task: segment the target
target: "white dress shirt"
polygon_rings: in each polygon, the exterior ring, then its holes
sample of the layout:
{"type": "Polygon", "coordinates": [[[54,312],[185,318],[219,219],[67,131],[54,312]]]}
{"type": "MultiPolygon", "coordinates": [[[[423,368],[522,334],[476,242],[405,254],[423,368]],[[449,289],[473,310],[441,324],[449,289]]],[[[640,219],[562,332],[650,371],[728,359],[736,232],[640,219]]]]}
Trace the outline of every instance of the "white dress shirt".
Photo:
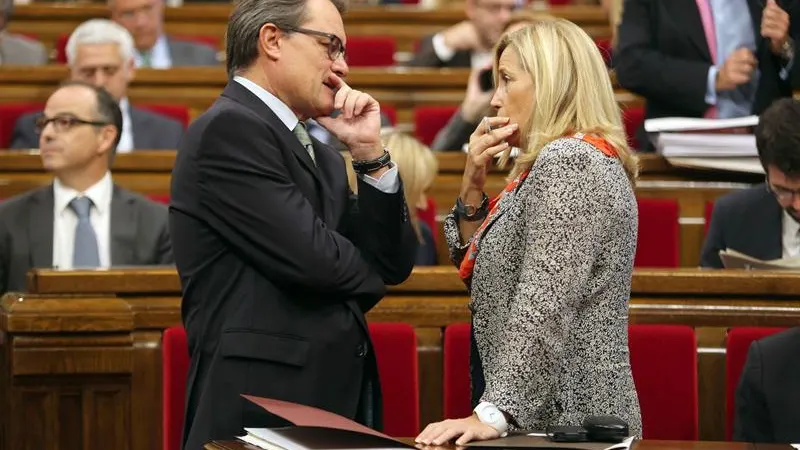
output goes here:
{"type": "MultiPolygon", "coordinates": [[[[444,37],[442,33],[436,33],[432,39],[432,43],[434,51],[437,56],[441,61],[446,62],[453,58],[455,51],[447,46],[444,41],[444,37]]],[[[493,56],[492,52],[481,52],[473,51],[471,54],[471,69],[481,70],[492,66],[493,56]]]]}
{"type": "MultiPolygon", "coordinates": [[[[170,69],[172,65],[168,42],[165,34],[161,34],[150,51],[150,63],[149,68],[158,69],[170,69]]],[[[137,68],[142,67],[144,62],[141,54],[138,49],[134,49],[134,53],[135,63],[137,68]]]]}
{"type": "Polygon", "coordinates": [[[130,106],[127,98],[126,97],[119,100],[119,105],[122,115],[123,128],[121,132],[120,140],[116,150],[117,153],[128,153],[134,151],[134,146],[132,124],[130,113],[130,106]]]}
{"type": "Polygon", "coordinates": [[[800,224],[785,211],[784,210],[782,217],[782,227],[783,231],[782,236],[782,258],[796,258],[800,257],[800,224]]]}
{"type": "MultiPolygon", "coordinates": [[[[287,105],[267,91],[251,81],[241,76],[235,76],[234,80],[250,91],[265,103],[278,117],[291,132],[300,121],[287,105]]],[[[379,179],[366,175],[358,175],[362,180],[379,190],[385,193],[396,193],[399,189],[400,185],[397,166],[392,162],[389,170],[382,175],[379,179]]]]}
{"type": "Polygon", "coordinates": [[[71,269],[73,265],[74,242],[75,232],[78,222],[77,214],[68,206],[73,199],[82,195],[90,198],[93,204],[90,210],[90,221],[94,229],[97,239],[99,254],[100,266],[106,268],[110,266],[110,222],[113,185],[110,172],[107,172],[102,179],[82,193],[76,191],[64,185],[57,179],[53,182],[54,196],[53,254],[53,267],[60,269],[71,269]]]}

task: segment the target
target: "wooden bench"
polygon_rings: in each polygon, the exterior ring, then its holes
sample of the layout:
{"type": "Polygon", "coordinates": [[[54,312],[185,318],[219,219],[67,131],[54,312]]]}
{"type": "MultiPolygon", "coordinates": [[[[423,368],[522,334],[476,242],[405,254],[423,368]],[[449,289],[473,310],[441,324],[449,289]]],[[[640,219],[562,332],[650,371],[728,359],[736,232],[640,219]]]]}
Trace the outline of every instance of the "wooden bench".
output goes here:
{"type": "MultiPolygon", "coordinates": [[[[351,9],[344,17],[345,29],[348,36],[383,35],[395,37],[399,51],[411,52],[418,41],[425,36],[435,33],[466,19],[463,7],[458,6],[427,10],[412,6],[395,5],[391,6],[361,7],[351,9]]],[[[53,3],[35,3],[15,6],[14,16],[8,31],[36,36],[51,50],[59,36],[70,34],[78,24],[92,18],[104,18],[110,16],[104,3],[87,4],[53,3]]],[[[167,7],[165,13],[165,29],[167,33],[186,36],[218,36],[222,45],[232,6],[220,4],[193,4],[176,7],[167,7]]],[[[608,17],[599,6],[565,6],[551,8],[551,13],[574,22],[579,25],[593,37],[605,38],[611,35],[608,17]]]]}
{"type": "MultiPolygon", "coordinates": [[[[398,123],[413,124],[413,110],[415,106],[458,105],[463,99],[469,74],[469,69],[396,68],[355,68],[350,70],[346,81],[353,87],[373,95],[382,105],[394,107],[397,112],[398,123]]],[[[128,90],[128,97],[132,103],[185,105],[189,107],[192,119],[202,113],[214,102],[224,88],[228,80],[225,70],[220,67],[202,67],[198,68],[176,68],[167,70],[147,69],[138,69],[135,77],[128,90]]],[[[28,102],[44,102],[58,85],[69,77],[68,70],[65,66],[52,65],[33,68],[8,66],[0,67],[0,97],[3,103],[28,102]]],[[[617,93],[617,100],[625,107],[642,105],[642,98],[620,89],[617,93]]]]}
{"type": "MultiPolygon", "coordinates": [[[[664,198],[675,199],[679,202],[680,224],[680,257],[682,266],[697,266],[701,247],[705,234],[705,212],[706,204],[734,189],[742,189],[753,183],[762,182],[764,178],[754,174],[742,174],[686,169],[673,167],[658,155],[642,155],[642,180],[638,183],[636,195],[643,198],[664,198]]],[[[133,153],[117,155],[113,169],[115,182],[124,187],[143,194],[162,198],[169,195],[170,178],[175,156],[175,151],[138,151],[133,153]]],[[[51,183],[51,175],[43,171],[38,154],[34,152],[0,150],[0,200],[51,183]]],[[[460,152],[437,153],[439,173],[429,192],[436,204],[440,218],[448,212],[460,190],[461,180],[466,156],[460,152]]],[[[496,169],[491,172],[487,185],[487,195],[497,195],[505,185],[505,171],[496,169]]],[[[438,252],[441,263],[447,261],[447,251],[444,240],[440,235],[438,252]]]]}
{"type": "MultiPolygon", "coordinates": [[[[131,268],[80,272],[39,270],[31,274],[28,294],[7,294],[0,302],[0,409],[10,413],[0,415],[0,450],[30,448],[53,450],[80,441],[85,448],[129,448],[133,450],[150,450],[161,446],[161,335],[165,328],[180,324],[180,283],[174,268],[131,268]]],[[[701,439],[723,440],[725,401],[725,337],[729,326],[795,326],[800,320],[800,274],[683,269],[679,270],[639,270],[634,273],[630,311],[632,323],[681,324],[692,326],[697,332],[701,439]]],[[[419,345],[421,424],[442,418],[442,331],[448,324],[468,321],[467,294],[454,269],[445,267],[416,269],[406,283],[390,289],[388,295],[369,315],[370,321],[410,323],[415,327],[419,345]]]]}

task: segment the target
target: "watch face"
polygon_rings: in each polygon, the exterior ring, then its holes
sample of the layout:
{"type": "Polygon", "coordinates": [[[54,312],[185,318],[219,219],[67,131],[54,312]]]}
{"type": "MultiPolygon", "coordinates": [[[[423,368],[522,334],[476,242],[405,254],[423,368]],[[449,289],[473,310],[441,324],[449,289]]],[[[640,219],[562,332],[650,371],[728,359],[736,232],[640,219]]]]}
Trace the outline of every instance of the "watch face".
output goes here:
{"type": "Polygon", "coordinates": [[[473,205],[465,205],[464,209],[466,214],[466,215],[471,216],[475,215],[477,211],[477,208],[473,205]]]}

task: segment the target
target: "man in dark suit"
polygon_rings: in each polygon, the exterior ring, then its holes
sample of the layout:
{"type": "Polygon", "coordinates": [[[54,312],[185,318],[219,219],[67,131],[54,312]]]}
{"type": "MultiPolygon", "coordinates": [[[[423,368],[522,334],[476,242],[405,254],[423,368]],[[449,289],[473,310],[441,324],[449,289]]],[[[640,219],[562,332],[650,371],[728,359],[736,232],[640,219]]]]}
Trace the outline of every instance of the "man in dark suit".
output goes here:
{"type": "Polygon", "coordinates": [[[216,49],[203,43],[193,42],[172,37],[164,33],[164,18],[165,0],[108,0],[108,5],[111,15],[111,19],[126,28],[134,38],[136,66],[157,69],[168,69],[173,67],[190,66],[216,66],[220,64],[216,49]]]}
{"type": "Polygon", "coordinates": [[[737,441],[764,443],[800,443],[800,415],[797,410],[800,402],[800,327],[795,327],[751,343],[746,362],[736,392],[736,409],[733,439],[737,441]]]}
{"type": "Polygon", "coordinates": [[[467,68],[480,69],[491,65],[491,51],[502,35],[513,11],[517,9],[523,3],[516,0],[467,0],[465,4],[466,20],[452,26],[441,32],[424,38],[408,65],[420,67],[467,68]]]}
{"type": "MultiPolygon", "coordinates": [[[[779,4],[772,0],[702,0],[700,9],[696,0],[627,0],[624,6],[622,21],[618,29],[618,45],[614,52],[614,65],[620,86],[644,97],[646,101],[646,119],[672,116],[729,118],[759,114],[777,98],[791,96],[791,72],[796,71],[795,41],[800,33],[800,22],[797,16],[800,0],[782,0],[779,4]]],[[[645,151],[655,150],[642,127],[639,131],[639,141],[646,144],[645,151]]]]}
{"type": "Polygon", "coordinates": [[[368,94],[351,89],[343,80],[349,70],[343,57],[345,36],[341,15],[346,6],[342,0],[298,0],[290,5],[269,0],[243,0],[235,4],[228,26],[227,66],[231,80],[212,107],[192,123],[178,151],[172,179],[170,229],[183,290],[182,315],[191,354],[184,435],[185,449],[200,450],[210,439],[229,439],[243,433],[243,428],[286,424],[241,397],[241,393],[276,398],[325,409],[380,429],[381,400],[375,358],[364,316],[385,294],[385,285],[400,283],[411,273],[417,245],[396,167],[380,143],[380,105],[368,94]],[[343,159],[337,151],[309,137],[302,121],[314,118],[349,149],[358,175],[358,197],[351,194],[343,159]],[[335,119],[329,116],[336,110],[342,111],[335,119]]]}
{"type": "Polygon", "coordinates": [[[48,60],[46,49],[41,43],[25,36],[10,33],[6,31],[12,15],[14,7],[14,0],[0,0],[0,66],[21,65],[37,66],[47,64],[48,60]]]}
{"type": "Polygon", "coordinates": [[[0,203],[0,293],[26,290],[26,273],[33,268],[56,267],[66,269],[81,267],[107,267],[121,265],[156,265],[172,263],[172,254],[168,231],[166,208],[137,194],[125,190],[113,184],[109,170],[121,126],[121,113],[114,99],[102,89],[81,82],[69,82],[55,91],[48,100],[38,124],[41,129],[40,149],[43,166],[55,176],[53,184],[17,196],[0,203]]]}
{"type": "MultiPolygon", "coordinates": [[[[105,19],[92,19],[78,26],[68,40],[66,50],[71,79],[90,83],[105,89],[118,101],[123,115],[123,125],[118,152],[123,153],[138,149],[175,149],[183,134],[183,124],[166,116],[131,106],[127,98],[127,89],[134,76],[135,68],[133,61],[133,41],[129,33],[121,26],[105,19]]],[[[12,149],[37,148],[39,141],[39,137],[35,129],[35,123],[40,113],[31,113],[18,118],[12,134],[11,145],[12,149]]]]}
{"type": "Polygon", "coordinates": [[[708,231],[701,254],[701,267],[723,268],[718,251],[729,248],[763,260],[800,257],[800,130],[797,126],[800,121],[800,103],[790,97],[777,101],[762,114],[755,132],[759,158],[767,176],[767,182],[748,189],[734,192],[721,197],[715,203],[708,231]]]}

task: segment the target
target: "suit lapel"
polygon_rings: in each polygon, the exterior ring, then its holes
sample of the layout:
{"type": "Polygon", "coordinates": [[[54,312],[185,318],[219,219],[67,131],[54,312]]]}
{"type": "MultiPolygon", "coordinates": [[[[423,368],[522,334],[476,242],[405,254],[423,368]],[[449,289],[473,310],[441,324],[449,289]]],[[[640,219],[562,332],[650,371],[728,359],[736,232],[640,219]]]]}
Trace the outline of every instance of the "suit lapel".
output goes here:
{"type": "Polygon", "coordinates": [[[667,0],[662,2],[663,8],[672,7],[672,15],[674,19],[673,26],[680,30],[685,30],[691,40],[695,45],[702,56],[707,62],[712,62],[712,60],[701,16],[697,4],[697,0],[667,0]]]}
{"type": "Polygon", "coordinates": [[[763,249],[765,255],[752,255],[764,259],[778,259],[782,257],[783,241],[783,211],[775,198],[767,189],[766,184],[761,184],[763,191],[757,204],[758,206],[754,214],[750,215],[750,219],[752,223],[749,229],[754,230],[761,230],[761,232],[752,233],[753,249],[763,249]]]}
{"type": "Polygon", "coordinates": [[[753,28],[753,32],[756,46],[755,54],[757,59],[765,43],[765,39],[761,35],[762,6],[760,0],[747,0],[747,4],[749,9],[753,28]]]}
{"type": "Polygon", "coordinates": [[[28,212],[28,235],[31,263],[31,267],[52,267],[53,263],[53,243],[54,201],[53,187],[51,185],[46,188],[41,189],[37,194],[32,197],[31,207],[28,212]]]}
{"type": "Polygon", "coordinates": [[[111,205],[110,228],[110,253],[112,266],[128,265],[132,265],[136,264],[134,252],[136,247],[137,223],[136,210],[133,198],[127,194],[115,185],[113,191],[111,205]]]}
{"type": "Polygon", "coordinates": [[[129,112],[131,123],[131,129],[133,140],[133,147],[136,149],[147,149],[155,147],[146,140],[151,133],[145,132],[136,132],[139,130],[147,130],[147,120],[145,116],[141,114],[139,110],[129,105],[129,112]]]}

